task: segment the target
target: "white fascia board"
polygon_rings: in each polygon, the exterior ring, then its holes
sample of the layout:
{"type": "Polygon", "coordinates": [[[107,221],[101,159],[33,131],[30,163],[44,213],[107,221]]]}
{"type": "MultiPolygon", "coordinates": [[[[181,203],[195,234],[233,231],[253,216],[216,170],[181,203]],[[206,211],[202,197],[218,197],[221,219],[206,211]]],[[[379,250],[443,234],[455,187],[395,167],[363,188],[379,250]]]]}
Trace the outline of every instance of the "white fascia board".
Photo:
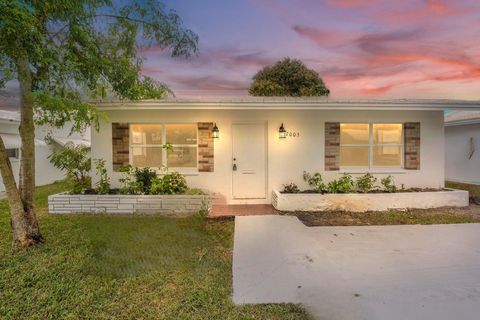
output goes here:
{"type": "Polygon", "coordinates": [[[341,100],[337,101],[292,101],[240,102],[192,102],[170,101],[165,101],[113,102],[93,102],[102,110],[174,110],[200,110],[204,109],[209,110],[262,110],[444,110],[448,109],[463,110],[480,110],[480,101],[433,100],[391,101],[345,101],[341,100]]]}
{"type": "Polygon", "coordinates": [[[465,125],[480,124],[480,119],[468,119],[464,120],[460,120],[445,122],[445,126],[456,126],[465,125]]]}

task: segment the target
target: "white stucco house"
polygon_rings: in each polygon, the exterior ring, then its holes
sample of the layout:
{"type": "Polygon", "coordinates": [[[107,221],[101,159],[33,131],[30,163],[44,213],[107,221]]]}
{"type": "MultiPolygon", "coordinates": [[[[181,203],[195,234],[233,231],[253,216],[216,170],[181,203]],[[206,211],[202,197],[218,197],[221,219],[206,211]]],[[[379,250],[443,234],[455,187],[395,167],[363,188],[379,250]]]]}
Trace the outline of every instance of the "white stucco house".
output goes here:
{"type": "Polygon", "coordinates": [[[445,157],[446,161],[445,172],[447,180],[466,183],[480,184],[480,111],[454,111],[449,113],[445,117],[445,157]]]}
{"type": "Polygon", "coordinates": [[[129,164],[139,167],[160,168],[164,166],[185,174],[190,186],[200,188],[222,195],[227,204],[238,204],[271,203],[272,190],[281,190],[284,183],[293,182],[306,189],[302,176],[303,171],[320,172],[326,182],[348,172],[355,176],[369,172],[380,178],[389,175],[393,176],[398,186],[413,187],[443,187],[445,178],[444,109],[480,109],[480,102],[443,100],[394,100],[390,101],[313,99],[248,98],[234,100],[196,101],[174,100],[134,102],[98,102],[98,107],[108,114],[109,122],[102,122],[99,132],[92,130],[92,158],[105,158],[113,187],[119,187],[120,167],[129,164]],[[163,143],[173,144],[173,150],[167,151],[162,148],[163,143]]]}
{"type": "MultiPolygon", "coordinates": [[[[71,126],[66,126],[63,128],[55,131],[51,134],[54,144],[48,146],[44,139],[47,135],[48,131],[48,127],[37,127],[35,133],[35,157],[36,185],[45,185],[64,178],[64,174],[53,166],[50,162],[48,158],[54,148],[59,148],[71,141],[76,144],[80,144],[90,147],[90,129],[83,134],[74,134],[69,136],[71,126]]],[[[19,178],[19,169],[21,154],[20,150],[21,146],[21,139],[19,135],[18,129],[20,122],[20,117],[18,112],[0,110],[0,133],[8,152],[17,183],[19,178]]],[[[5,188],[0,175],[0,192],[4,192],[5,188]]]]}

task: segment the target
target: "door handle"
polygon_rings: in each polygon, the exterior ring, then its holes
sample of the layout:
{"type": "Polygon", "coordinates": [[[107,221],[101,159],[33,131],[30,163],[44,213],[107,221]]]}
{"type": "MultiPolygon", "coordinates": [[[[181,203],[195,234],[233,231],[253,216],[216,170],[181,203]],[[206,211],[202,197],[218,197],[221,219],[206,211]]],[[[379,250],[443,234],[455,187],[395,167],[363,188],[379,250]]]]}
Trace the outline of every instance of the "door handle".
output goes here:
{"type": "Polygon", "coordinates": [[[233,158],[233,164],[232,169],[233,171],[237,171],[237,164],[235,163],[236,159],[237,158],[233,158]]]}

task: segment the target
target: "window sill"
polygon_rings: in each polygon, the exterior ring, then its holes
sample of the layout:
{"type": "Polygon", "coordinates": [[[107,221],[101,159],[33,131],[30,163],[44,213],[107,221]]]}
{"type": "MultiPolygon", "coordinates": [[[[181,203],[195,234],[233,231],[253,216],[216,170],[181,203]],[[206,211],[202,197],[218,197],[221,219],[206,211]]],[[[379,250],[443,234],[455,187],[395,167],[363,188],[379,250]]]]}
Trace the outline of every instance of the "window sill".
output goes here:
{"type": "Polygon", "coordinates": [[[418,171],[416,170],[408,170],[400,168],[378,168],[374,169],[364,168],[365,169],[359,168],[340,168],[339,173],[350,174],[364,174],[368,173],[375,174],[406,174],[412,171],[418,171]]]}
{"type": "MultiPolygon", "coordinates": [[[[168,170],[168,173],[169,173],[176,172],[177,172],[184,176],[197,176],[199,175],[199,171],[197,170],[182,170],[173,168],[169,168],[168,170]]],[[[159,172],[156,173],[161,176],[167,174],[167,173],[167,172],[163,171],[159,172]]]]}

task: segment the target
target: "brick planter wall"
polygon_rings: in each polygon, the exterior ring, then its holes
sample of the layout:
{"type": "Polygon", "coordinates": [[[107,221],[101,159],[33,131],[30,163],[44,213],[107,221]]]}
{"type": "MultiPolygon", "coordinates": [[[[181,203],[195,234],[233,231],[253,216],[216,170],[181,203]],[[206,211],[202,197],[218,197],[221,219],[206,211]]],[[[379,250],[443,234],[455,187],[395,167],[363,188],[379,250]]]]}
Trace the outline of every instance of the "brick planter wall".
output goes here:
{"type": "Polygon", "coordinates": [[[171,213],[194,213],[204,209],[208,209],[213,197],[206,195],[70,195],[65,193],[52,195],[48,197],[49,213],[56,214],[81,213],[96,213],[119,214],[148,213],[168,214],[171,213]]]}

